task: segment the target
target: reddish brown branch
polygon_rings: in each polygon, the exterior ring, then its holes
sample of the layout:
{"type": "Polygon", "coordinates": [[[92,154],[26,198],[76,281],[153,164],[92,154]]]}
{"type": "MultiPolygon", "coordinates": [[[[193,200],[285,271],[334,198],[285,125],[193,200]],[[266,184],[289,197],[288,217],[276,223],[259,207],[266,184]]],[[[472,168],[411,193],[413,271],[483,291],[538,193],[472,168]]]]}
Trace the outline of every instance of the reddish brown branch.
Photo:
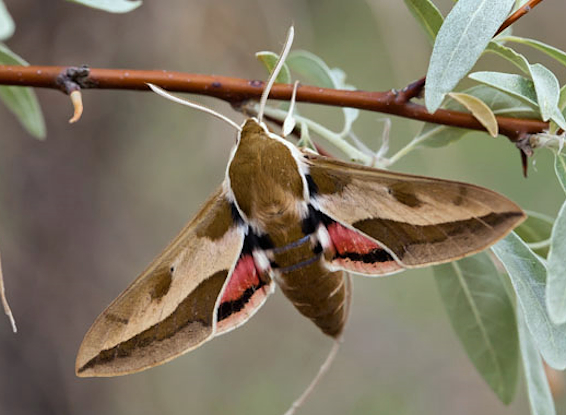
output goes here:
{"type": "Polygon", "coordinates": [[[537,5],[544,0],[530,0],[518,9],[504,21],[504,22],[500,27],[494,36],[496,36],[502,32],[507,28],[514,23],[520,18],[529,12],[537,5]]]}
{"type": "MultiPolygon", "coordinates": [[[[88,75],[72,80],[82,88],[148,90],[147,82],[153,83],[170,91],[195,93],[219,98],[236,105],[248,99],[259,99],[263,89],[264,82],[228,77],[182,73],[163,70],[150,71],[138,70],[106,69],[92,68],[88,75]]],[[[433,114],[428,113],[424,106],[401,99],[396,91],[372,92],[328,89],[301,85],[297,91],[296,101],[332,106],[349,107],[395,115],[412,119],[470,129],[485,130],[471,114],[455,111],[440,109],[433,114]]],[[[43,66],[0,66],[0,84],[62,89],[61,76],[69,72],[69,67],[43,66]]],[[[535,120],[498,117],[500,132],[514,142],[522,135],[540,132],[549,127],[547,123],[535,120]]],[[[275,84],[270,94],[271,99],[289,100],[292,93],[293,85],[275,84]]]]}

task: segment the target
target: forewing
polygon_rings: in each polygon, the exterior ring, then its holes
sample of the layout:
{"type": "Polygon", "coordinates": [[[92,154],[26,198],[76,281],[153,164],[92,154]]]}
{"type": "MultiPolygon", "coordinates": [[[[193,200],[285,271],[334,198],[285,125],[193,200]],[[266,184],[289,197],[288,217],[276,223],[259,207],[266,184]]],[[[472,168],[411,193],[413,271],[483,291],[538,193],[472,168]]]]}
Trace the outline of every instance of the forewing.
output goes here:
{"type": "Polygon", "coordinates": [[[198,214],[134,282],[99,316],[85,336],[76,360],[76,371],[78,376],[115,376],[139,371],[165,362],[200,345],[214,335],[217,302],[227,279],[233,269],[242,249],[244,233],[232,216],[232,208],[220,188],[208,201],[198,214]]]}
{"type": "Polygon", "coordinates": [[[523,211],[512,201],[490,190],[469,184],[390,172],[337,161],[305,153],[305,160],[310,167],[311,196],[322,212],[345,227],[359,232],[373,240],[382,247],[404,267],[415,267],[451,261],[481,251],[506,235],[525,218],[523,211]]]}

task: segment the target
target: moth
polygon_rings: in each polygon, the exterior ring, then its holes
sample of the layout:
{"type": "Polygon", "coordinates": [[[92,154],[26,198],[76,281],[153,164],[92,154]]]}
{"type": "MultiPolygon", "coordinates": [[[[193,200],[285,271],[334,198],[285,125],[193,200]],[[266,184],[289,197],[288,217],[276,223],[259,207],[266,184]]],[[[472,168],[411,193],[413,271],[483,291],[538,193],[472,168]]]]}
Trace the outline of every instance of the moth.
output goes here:
{"type": "Polygon", "coordinates": [[[309,319],[325,334],[337,340],[343,331],[350,303],[350,286],[347,272],[371,276],[381,276],[409,269],[448,262],[479,252],[502,238],[524,219],[524,213],[516,204],[493,191],[470,184],[385,171],[323,157],[301,150],[269,130],[259,117],[249,118],[238,128],[237,141],[229,159],[224,180],[196,215],[172,242],[126,290],[98,317],[84,338],[76,360],[77,376],[115,376],[133,373],[164,363],[240,326],[256,313],[277,286],[301,314],[309,319]]]}

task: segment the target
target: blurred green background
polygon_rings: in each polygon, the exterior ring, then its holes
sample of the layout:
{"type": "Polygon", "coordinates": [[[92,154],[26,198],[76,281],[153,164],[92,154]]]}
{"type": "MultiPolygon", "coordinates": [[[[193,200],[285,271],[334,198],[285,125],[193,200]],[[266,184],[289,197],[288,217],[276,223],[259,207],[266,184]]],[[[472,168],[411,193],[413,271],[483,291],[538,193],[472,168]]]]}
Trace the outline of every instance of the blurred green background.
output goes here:
{"type": "MultiPolygon", "coordinates": [[[[85,113],[79,123],[70,126],[71,104],[63,94],[49,90],[38,90],[48,127],[48,141],[40,142],[27,135],[9,112],[0,107],[0,245],[7,292],[20,330],[13,336],[7,319],[0,317],[0,414],[173,414],[282,414],[315,375],[332,343],[276,292],[257,315],[244,326],[168,364],[134,375],[110,379],[79,379],[74,376],[74,357],[84,334],[99,313],[135,278],[192,216],[213,189],[222,181],[229,152],[235,138],[232,130],[220,121],[144,92],[91,90],[84,93],[85,113]]],[[[347,2],[342,0],[180,0],[144,3],[142,7],[127,15],[112,15],[61,1],[5,0],[18,26],[8,45],[32,64],[67,65],[87,64],[93,67],[172,70],[260,79],[267,77],[253,54],[261,49],[279,51],[290,23],[296,27],[295,48],[308,49],[347,73],[349,82],[364,90],[385,90],[402,87],[425,74],[431,46],[401,1],[377,0],[347,2]]],[[[523,383],[519,385],[517,401],[505,408],[477,374],[452,331],[428,269],[380,279],[354,277],[354,305],[342,348],[332,369],[299,413],[424,415],[529,414],[523,383]]],[[[394,166],[394,170],[468,181],[501,191],[528,209],[555,215],[564,197],[553,175],[551,154],[539,150],[531,161],[529,179],[522,178],[518,152],[506,140],[476,133],[447,148],[415,152],[394,166]]],[[[517,24],[514,32],[566,49],[563,27],[566,2],[547,0],[517,24]]],[[[383,115],[365,112],[355,126],[356,133],[375,148],[379,147],[383,115]]],[[[393,151],[409,141],[418,131],[421,123],[394,118],[390,139],[393,151]]],[[[319,121],[335,127],[338,110],[320,107],[313,110],[319,121]]],[[[223,102],[194,96],[239,122],[243,118],[223,102]]],[[[565,82],[564,70],[540,54],[529,51],[530,62],[543,61],[565,82]]],[[[513,69],[495,58],[487,57],[477,68],[513,69]]],[[[558,398],[558,413],[566,413],[566,398],[558,398]]],[[[445,14],[453,2],[446,0],[439,4],[445,14]]]]}

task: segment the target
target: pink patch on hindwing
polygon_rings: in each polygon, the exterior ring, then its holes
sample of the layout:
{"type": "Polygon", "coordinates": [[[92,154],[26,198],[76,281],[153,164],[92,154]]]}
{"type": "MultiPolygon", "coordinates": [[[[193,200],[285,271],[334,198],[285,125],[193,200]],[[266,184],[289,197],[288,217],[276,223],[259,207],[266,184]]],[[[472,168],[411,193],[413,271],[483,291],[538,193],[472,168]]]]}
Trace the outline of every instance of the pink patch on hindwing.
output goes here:
{"type": "Polygon", "coordinates": [[[348,228],[337,222],[332,222],[326,227],[335,251],[335,256],[331,261],[331,263],[345,270],[372,275],[381,275],[395,272],[402,268],[399,264],[380,244],[359,232],[348,228]]]}

